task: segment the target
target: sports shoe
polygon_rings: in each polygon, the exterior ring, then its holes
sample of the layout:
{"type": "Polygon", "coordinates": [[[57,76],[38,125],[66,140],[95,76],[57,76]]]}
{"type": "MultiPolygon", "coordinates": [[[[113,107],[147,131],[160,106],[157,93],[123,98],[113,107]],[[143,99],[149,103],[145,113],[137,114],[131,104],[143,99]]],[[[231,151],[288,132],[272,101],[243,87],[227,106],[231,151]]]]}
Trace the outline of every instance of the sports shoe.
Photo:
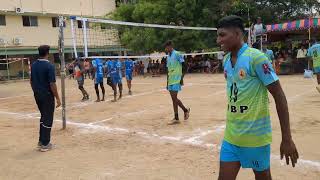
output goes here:
{"type": "Polygon", "coordinates": [[[53,146],[50,142],[49,144],[45,146],[43,145],[41,146],[40,151],[42,152],[46,152],[52,149],[53,147],[53,146]]]}
{"type": "Polygon", "coordinates": [[[316,87],[316,88],[320,94],[320,85],[316,87]]]}
{"type": "Polygon", "coordinates": [[[181,124],[180,123],[180,121],[174,118],[174,119],[167,123],[169,125],[181,124]]]}
{"type": "Polygon", "coordinates": [[[132,95],[132,91],[129,91],[128,94],[131,95],[132,95]]]}

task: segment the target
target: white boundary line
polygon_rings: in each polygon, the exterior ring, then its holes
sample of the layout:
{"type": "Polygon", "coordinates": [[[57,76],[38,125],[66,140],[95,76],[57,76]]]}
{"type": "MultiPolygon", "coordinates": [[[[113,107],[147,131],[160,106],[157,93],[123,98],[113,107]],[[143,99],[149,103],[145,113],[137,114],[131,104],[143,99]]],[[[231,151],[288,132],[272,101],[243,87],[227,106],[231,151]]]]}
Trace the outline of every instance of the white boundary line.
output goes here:
{"type": "MultiPolygon", "coordinates": [[[[210,134],[214,132],[221,132],[224,127],[225,126],[216,126],[213,130],[201,131],[200,129],[200,134],[196,134],[188,138],[185,138],[181,136],[176,137],[172,136],[162,136],[154,133],[152,134],[145,132],[138,131],[138,132],[129,130],[124,128],[112,128],[107,126],[103,126],[83,123],[78,123],[70,121],[68,121],[68,124],[78,127],[78,128],[91,129],[98,131],[107,132],[119,133],[128,134],[136,134],[140,136],[141,137],[148,139],[155,139],[160,140],[166,142],[175,142],[181,144],[189,145],[197,147],[208,148],[213,150],[217,152],[220,150],[220,145],[214,144],[206,143],[200,140],[199,139],[210,134]]],[[[308,160],[300,159],[299,158],[297,166],[306,166],[320,170],[320,162],[308,160]],[[299,165],[300,162],[303,163],[299,165]]],[[[0,113],[3,113],[11,115],[15,115],[24,116],[28,114],[24,113],[21,113],[0,111],[0,113]]],[[[271,158],[275,160],[279,160],[279,156],[273,155],[271,155],[271,158]]],[[[62,122],[62,120],[54,120],[58,122],[62,122]]],[[[283,161],[280,161],[280,164],[283,165],[283,161]]],[[[40,118],[38,117],[32,117],[35,118],[40,118]]],[[[31,113],[29,114],[33,114],[35,113],[31,113]]]]}

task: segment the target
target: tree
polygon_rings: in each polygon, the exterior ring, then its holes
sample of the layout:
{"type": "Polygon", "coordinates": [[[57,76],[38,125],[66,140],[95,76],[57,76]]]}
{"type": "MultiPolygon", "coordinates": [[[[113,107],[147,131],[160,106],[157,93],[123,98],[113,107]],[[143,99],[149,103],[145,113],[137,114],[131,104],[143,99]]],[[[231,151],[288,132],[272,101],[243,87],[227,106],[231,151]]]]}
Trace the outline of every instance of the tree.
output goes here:
{"type": "MultiPolygon", "coordinates": [[[[273,23],[288,20],[308,17],[310,7],[319,10],[320,2],[313,0],[218,0],[139,0],[137,3],[121,4],[112,15],[111,17],[116,20],[147,23],[162,24],[168,24],[189,26],[216,27],[218,20],[222,17],[227,15],[234,14],[241,16],[246,22],[248,27],[249,21],[253,21],[256,17],[261,16],[265,23],[273,23]]],[[[121,43],[128,48],[140,54],[150,53],[156,50],[163,50],[162,44],[169,39],[173,40],[177,49],[188,52],[216,47],[215,38],[216,40],[216,32],[212,31],[202,31],[180,30],[134,27],[118,27],[120,34],[121,43]]]]}

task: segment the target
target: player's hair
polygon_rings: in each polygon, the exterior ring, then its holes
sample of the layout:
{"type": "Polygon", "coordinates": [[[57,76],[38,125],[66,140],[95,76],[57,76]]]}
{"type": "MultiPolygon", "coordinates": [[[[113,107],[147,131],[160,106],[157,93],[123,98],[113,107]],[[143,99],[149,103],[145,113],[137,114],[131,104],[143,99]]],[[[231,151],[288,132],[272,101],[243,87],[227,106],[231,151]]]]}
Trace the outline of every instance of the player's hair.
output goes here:
{"type": "Polygon", "coordinates": [[[42,45],[38,47],[39,55],[41,57],[43,57],[49,54],[50,48],[50,46],[48,45],[42,45]]]}
{"type": "Polygon", "coordinates": [[[169,41],[165,42],[164,47],[173,46],[173,42],[171,40],[167,40],[169,41]]]}
{"type": "Polygon", "coordinates": [[[237,28],[241,30],[243,33],[245,30],[243,20],[241,17],[235,15],[232,15],[224,17],[223,18],[219,20],[217,28],[237,28]]]}

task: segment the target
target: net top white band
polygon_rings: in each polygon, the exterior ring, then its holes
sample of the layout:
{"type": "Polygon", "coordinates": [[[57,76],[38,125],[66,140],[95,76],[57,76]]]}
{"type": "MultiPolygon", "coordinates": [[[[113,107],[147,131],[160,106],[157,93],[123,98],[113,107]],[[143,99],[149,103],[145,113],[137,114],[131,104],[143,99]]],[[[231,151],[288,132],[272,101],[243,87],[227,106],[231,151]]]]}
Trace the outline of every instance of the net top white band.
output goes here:
{"type": "MultiPolygon", "coordinates": [[[[87,18],[80,17],[76,16],[71,16],[70,19],[83,21],[99,23],[111,24],[120,25],[130,26],[141,27],[159,28],[170,29],[174,29],[189,30],[193,30],[212,31],[217,31],[217,28],[211,27],[199,27],[183,26],[165,25],[155,24],[139,23],[122,21],[118,21],[106,19],[87,18]]],[[[249,28],[245,28],[246,31],[249,31],[249,28]]]]}
{"type": "MultiPolygon", "coordinates": [[[[105,59],[137,59],[154,58],[161,58],[169,56],[167,55],[143,55],[141,56],[93,56],[85,57],[81,57],[81,59],[98,59],[96,58],[105,59]]],[[[186,56],[190,56],[205,55],[214,54],[223,53],[223,51],[218,51],[214,52],[210,52],[196,53],[188,53],[182,54],[180,55],[186,56]]]]}
{"type": "Polygon", "coordinates": [[[122,25],[140,27],[144,27],[157,28],[174,29],[191,30],[195,30],[212,31],[216,31],[217,29],[218,28],[206,27],[198,27],[182,26],[166,25],[154,24],[138,23],[132,22],[118,21],[106,19],[85,18],[79,17],[75,17],[73,16],[69,18],[73,19],[83,21],[99,23],[111,24],[118,25],[122,25]]]}

